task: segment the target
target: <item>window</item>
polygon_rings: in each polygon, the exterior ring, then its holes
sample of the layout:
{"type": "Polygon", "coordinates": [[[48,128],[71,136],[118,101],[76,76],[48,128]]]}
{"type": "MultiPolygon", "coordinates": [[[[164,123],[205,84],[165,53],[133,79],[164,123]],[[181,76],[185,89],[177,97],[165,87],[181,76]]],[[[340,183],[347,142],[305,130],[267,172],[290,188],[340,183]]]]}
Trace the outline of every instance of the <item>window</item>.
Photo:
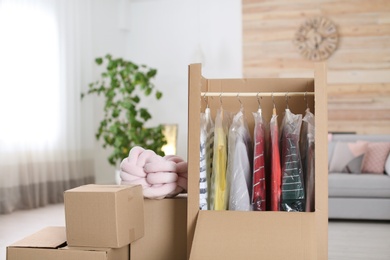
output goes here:
{"type": "Polygon", "coordinates": [[[60,114],[59,103],[59,49],[57,25],[55,17],[49,9],[31,4],[22,3],[23,5],[10,1],[5,1],[0,4],[0,143],[14,146],[19,144],[32,145],[51,143],[58,138],[60,114]]]}

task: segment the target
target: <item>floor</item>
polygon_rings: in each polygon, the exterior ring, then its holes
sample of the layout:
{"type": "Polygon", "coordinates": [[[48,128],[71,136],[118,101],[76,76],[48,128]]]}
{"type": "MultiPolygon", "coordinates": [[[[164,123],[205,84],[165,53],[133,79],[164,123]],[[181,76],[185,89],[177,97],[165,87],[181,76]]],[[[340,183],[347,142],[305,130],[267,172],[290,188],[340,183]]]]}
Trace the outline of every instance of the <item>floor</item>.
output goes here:
{"type": "MultiPolygon", "coordinates": [[[[329,260],[390,260],[390,222],[365,222],[351,221],[329,221],[329,260]]],[[[6,251],[6,246],[18,240],[47,226],[64,226],[65,222],[63,203],[33,210],[25,211],[19,211],[6,215],[0,215],[0,259],[5,259],[6,251]]]]}

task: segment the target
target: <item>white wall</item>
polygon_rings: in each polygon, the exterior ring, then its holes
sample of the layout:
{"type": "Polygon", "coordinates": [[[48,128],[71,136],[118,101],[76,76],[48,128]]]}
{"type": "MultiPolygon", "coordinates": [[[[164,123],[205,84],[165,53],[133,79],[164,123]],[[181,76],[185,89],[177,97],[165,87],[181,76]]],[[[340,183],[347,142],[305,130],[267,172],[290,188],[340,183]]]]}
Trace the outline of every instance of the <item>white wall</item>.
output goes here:
{"type": "Polygon", "coordinates": [[[187,158],[187,110],[188,64],[201,61],[199,56],[203,56],[204,65],[203,70],[203,75],[209,78],[241,77],[242,72],[241,15],[241,0],[159,0],[137,1],[132,0],[130,6],[130,17],[129,32],[127,36],[126,56],[136,62],[145,64],[158,69],[156,81],[156,86],[163,92],[164,96],[160,101],[147,104],[153,116],[151,123],[155,125],[162,123],[179,123],[178,148],[178,155],[187,158]],[[203,55],[199,55],[199,49],[203,50],[203,55]]]}
{"type": "MultiPolygon", "coordinates": [[[[93,22],[92,39],[94,57],[110,53],[115,56],[121,55],[137,63],[145,64],[158,70],[155,84],[157,88],[163,92],[163,98],[156,102],[150,99],[144,99],[142,105],[147,106],[153,117],[149,125],[169,123],[179,124],[178,143],[178,155],[187,160],[187,98],[188,64],[203,61],[203,75],[209,78],[233,78],[242,76],[241,11],[241,0],[110,0],[93,1],[92,18],[93,22]]],[[[96,147],[96,182],[101,183],[113,182],[114,167],[109,166],[107,158],[108,153],[97,142],[96,147]]],[[[101,102],[96,102],[97,113],[93,123],[97,125],[100,120],[101,102]]]]}
{"type": "MultiPolygon", "coordinates": [[[[92,22],[91,31],[91,49],[93,72],[93,81],[99,77],[99,68],[93,61],[97,57],[101,57],[109,53],[116,57],[123,57],[126,52],[126,32],[120,29],[120,20],[118,14],[120,9],[121,0],[91,0],[91,18],[92,22]]],[[[109,151],[102,148],[101,142],[95,141],[95,161],[96,183],[114,183],[114,178],[115,168],[109,164],[107,159],[109,154],[109,151]]],[[[95,113],[91,122],[94,126],[94,134],[96,131],[103,116],[103,99],[93,96],[94,102],[94,109],[95,113]]]]}

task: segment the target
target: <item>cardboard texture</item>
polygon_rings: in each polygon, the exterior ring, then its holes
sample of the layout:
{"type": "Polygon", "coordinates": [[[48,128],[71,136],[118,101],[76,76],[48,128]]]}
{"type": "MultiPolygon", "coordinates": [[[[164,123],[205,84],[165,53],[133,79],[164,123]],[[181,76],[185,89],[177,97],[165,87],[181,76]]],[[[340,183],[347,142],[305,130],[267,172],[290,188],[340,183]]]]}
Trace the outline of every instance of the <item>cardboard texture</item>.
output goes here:
{"type": "MultiPolygon", "coordinates": [[[[189,66],[189,73],[188,172],[188,179],[187,240],[187,255],[189,259],[262,259],[319,260],[328,259],[328,207],[327,200],[328,196],[327,161],[327,106],[326,69],[324,63],[316,63],[315,68],[315,79],[284,78],[244,79],[207,79],[201,76],[201,64],[194,64],[189,66]],[[308,105],[315,116],[316,129],[315,144],[315,212],[249,212],[227,211],[199,211],[199,160],[200,112],[206,108],[206,103],[200,92],[242,92],[280,92],[287,93],[306,92],[315,92],[314,96],[307,96],[308,105]]],[[[225,110],[235,113],[240,110],[240,103],[236,97],[222,97],[207,98],[213,118],[221,104],[225,110]]],[[[248,97],[239,96],[244,106],[245,114],[251,134],[253,135],[254,121],[251,113],[256,111],[259,105],[256,96],[248,97]]],[[[289,96],[288,105],[293,113],[304,114],[306,107],[304,96],[289,96]]],[[[264,118],[269,123],[272,114],[273,102],[271,97],[263,97],[260,101],[264,118]]],[[[274,97],[280,127],[286,106],[286,97],[274,97]]]]}
{"type": "Polygon", "coordinates": [[[65,213],[67,241],[69,246],[105,247],[110,248],[120,248],[140,238],[144,235],[144,211],[142,187],[140,185],[134,186],[112,185],[95,185],[91,184],[82,186],[66,191],[64,196],[65,204],[65,213]]]}
{"type": "Polygon", "coordinates": [[[106,248],[71,248],[66,246],[66,234],[65,227],[47,227],[7,247],[7,260],[129,260],[129,247],[128,245],[121,248],[114,249],[106,248]]]}
{"type": "Polygon", "coordinates": [[[166,198],[162,200],[156,200],[144,199],[145,216],[145,233],[144,237],[134,242],[130,246],[130,260],[181,260],[186,259],[187,226],[187,197],[180,196],[173,198],[166,198]]]}

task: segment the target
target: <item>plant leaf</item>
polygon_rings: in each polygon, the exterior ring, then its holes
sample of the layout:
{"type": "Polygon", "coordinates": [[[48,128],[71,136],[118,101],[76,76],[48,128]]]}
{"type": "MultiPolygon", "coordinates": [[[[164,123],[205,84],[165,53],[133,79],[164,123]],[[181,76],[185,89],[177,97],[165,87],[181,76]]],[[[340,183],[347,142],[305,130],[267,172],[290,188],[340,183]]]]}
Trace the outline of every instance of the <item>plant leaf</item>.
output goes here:
{"type": "Polygon", "coordinates": [[[142,119],[143,117],[144,121],[147,121],[152,118],[150,114],[147,110],[148,109],[142,108],[140,110],[140,115],[142,119]]]}
{"type": "Polygon", "coordinates": [[[157,100],[160,100],[162,96],[162,92],[158,91],[157,91],[155,95],[157,100]]]}
{"type": "Polygon", "coordinates": [[[147,73],[147,77],[150,78],[154,77],[157,73],[157,70],[155,69],[150,69],[147,73]]]}
{"type": "Polygon", "coordinates": [[[101,65],[103,63],[103,59],[101,58],[96,58],[95,60],[96,64],[101,65]]]}

